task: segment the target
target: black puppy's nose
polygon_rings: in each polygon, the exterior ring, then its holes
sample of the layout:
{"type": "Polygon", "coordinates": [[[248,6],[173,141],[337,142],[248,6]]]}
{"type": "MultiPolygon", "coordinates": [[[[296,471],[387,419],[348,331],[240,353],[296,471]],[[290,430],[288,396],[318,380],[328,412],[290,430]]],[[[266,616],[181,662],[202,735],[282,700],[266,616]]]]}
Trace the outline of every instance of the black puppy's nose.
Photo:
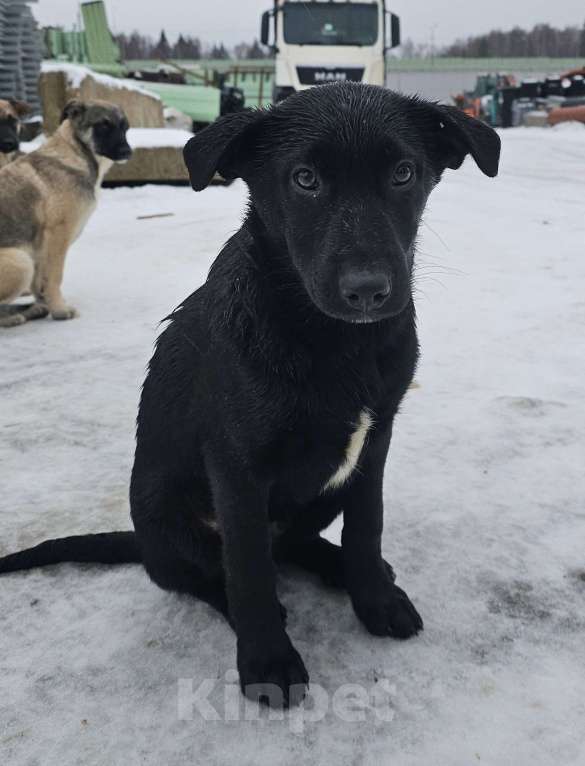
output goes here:
{"type": "Polygon", "coordinates": [[[343,275],[340,279],[340,291],[345,301],[353,308],[366,313],[379,308],[385,303],[391,292],[391,282],[389,276],[383,273],[356,272],[343,275]]]}

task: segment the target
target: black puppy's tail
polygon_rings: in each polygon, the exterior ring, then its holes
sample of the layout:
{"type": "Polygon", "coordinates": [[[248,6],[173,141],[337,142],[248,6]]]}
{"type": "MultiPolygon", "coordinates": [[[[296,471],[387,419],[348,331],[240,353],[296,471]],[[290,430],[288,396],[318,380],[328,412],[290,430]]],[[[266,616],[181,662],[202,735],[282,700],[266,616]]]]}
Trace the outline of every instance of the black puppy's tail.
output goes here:
{"type": "Polygon", "coordinates": [[[46,541],[32,548],[0,558],[0,574],[22,570],[26,570],[42,566],[66,562],[114,564],[131,563],[142,563],[142,558],[139,546],[134,532],[112,532],[68,537],[46,541]]]}

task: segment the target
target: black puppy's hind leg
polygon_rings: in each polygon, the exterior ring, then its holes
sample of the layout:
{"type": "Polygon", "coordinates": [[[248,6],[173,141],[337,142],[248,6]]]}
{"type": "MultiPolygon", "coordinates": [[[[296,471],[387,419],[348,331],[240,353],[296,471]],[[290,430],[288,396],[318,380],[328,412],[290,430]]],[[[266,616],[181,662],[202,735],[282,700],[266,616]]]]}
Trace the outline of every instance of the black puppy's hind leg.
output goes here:
{"type": "Polygon", "coordinates": [[[218,611],[231,623],[229,613],[224,578],[218,575],[214,577],[207,573],[195,563],[180,558],[177,552],[169,545],[161,545],[160,537],[154,546],[149,545],[145,546],[146,553],[144,563],[148,576],[162,589],[190,595],[207,603],[218,611]]]}
{"type": "Polygon", "coordinates": [[[216,531],[206,528],[195,520],[193,506],[197,499],[192,493],[170,488],[176,484],[159,476],[154,477],[143,474],[135,467],[131,485],[131,497],[132,519],[140,542],[144,566],[150,578],[162,589],[191,595],[211,605],[229,620],[222,561],[221,539],[216,531]]]}
{"type": "MultiPolygon", "coordinates": [[[[320,577],[324,584],[332,588],[347,589],[343,552],[341,546],[332,543],[318,535],[309,539],[290,541],[284,539],[276,545],[276,557],[278,562],[294,565],[320,577]]],[[[390,564],[383,560],[388,575],[393,583],[395,579],[395,574],[390,564]]]]}
{"type": "MultiPolygon", "coordinates": [[[[314,500],[293,523],[290,529],[275,538],[273,543],[275,560],[279,563],[290,564],[318,576],[326,586],[341,589],[347,588],[344,558],[341,546],[332,543],[318,533],[326,529],[341,512],[340,500],[336,493],[325,493],[314,500]]],[[[393,583],[396,575],[388,562],[383,561],[388,575],[393,583]]]]}

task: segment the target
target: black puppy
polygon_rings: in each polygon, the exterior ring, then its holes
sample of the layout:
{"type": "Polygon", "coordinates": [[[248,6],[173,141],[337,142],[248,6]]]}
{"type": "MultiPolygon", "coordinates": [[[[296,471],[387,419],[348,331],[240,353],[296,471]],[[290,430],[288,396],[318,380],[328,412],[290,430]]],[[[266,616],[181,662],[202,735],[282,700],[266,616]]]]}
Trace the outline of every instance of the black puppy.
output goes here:
{"type": "Polygon", "coordinates": [[[276,591],[274,562],[292,562],[347,590],[357,615],[372,634],[406,639],[422,629],[422,620],[381,555],[383,475],[395,413],[413,377],[418,351],[411,283],[416,236],[427,197],[446,168],[458,168],[469,152],[486,176],[497,174],[500,142],[494,130],[456,110],[360,84],[336,84],[298,93],[273,109],[241,112],[222,118],[189,141],[184,153],[194,189],[203,190],[218,170],[226,178],[243,177],[251,192],[244,225],[219,254],[205,283],[173,313],[160,338],[145,381],[138,419],[136,455],[131,484],[131,507],[136,536],[128,533],[53,541],[0,561],[0,572],[61,560],[142,561],[150,577],[162,588],[194,594],[223,612],[235,629],[241,686],[248,695],[274,705],[293,704],[302,699],[308,679],[306,668],[288,637],[276,591]],[[344,522],[341,548],[328,543],[318,534],[341,512],[344,522]]]}

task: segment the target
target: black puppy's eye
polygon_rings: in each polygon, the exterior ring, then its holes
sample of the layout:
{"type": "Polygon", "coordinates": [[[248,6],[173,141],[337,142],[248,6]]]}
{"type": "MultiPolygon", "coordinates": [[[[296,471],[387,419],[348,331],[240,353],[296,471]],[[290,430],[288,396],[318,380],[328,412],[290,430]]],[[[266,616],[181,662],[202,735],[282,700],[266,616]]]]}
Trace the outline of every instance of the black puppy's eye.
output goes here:
{"type": "Polygon", "coordinates": [[[403,186],[409,183],[414,176],[415,170],[411,162],[402,162],[395,168],[392,179],[392,183],[397,186],[403,186]]]}
{"type": "Polygon", "coordinates": [[[316,189],[318,185],[318,181],[316,173],[312,170],[308,168],[301,168],[293,173],[293,178],[296,184],[301,188],[305,190],[312,190],[316,189]]]}

